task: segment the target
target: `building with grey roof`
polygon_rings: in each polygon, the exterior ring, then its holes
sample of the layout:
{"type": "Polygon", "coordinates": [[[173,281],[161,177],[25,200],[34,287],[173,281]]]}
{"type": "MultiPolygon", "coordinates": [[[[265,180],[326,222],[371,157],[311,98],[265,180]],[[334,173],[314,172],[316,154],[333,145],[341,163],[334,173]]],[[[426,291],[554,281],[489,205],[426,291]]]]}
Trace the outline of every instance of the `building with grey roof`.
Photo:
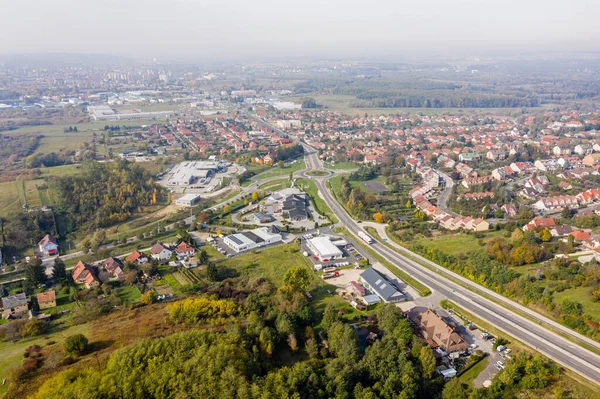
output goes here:
{"type": "Polygon", "coordinates": [[[25,293],[18,293],[18,294],[2,298],[1,302],[2,304],[2,314],[3,318],[7,319],[11,317],[17,317],[22,315],[28,312],[28,299],[25,293]]]}
{"type": "Polygon", "coordinates": [[[369,267],[360,275],[360,279],[366,287],[385,302],[399,302],[407,300],[407,295],[399,290],[396,286],[373,268],[369,267]]]}

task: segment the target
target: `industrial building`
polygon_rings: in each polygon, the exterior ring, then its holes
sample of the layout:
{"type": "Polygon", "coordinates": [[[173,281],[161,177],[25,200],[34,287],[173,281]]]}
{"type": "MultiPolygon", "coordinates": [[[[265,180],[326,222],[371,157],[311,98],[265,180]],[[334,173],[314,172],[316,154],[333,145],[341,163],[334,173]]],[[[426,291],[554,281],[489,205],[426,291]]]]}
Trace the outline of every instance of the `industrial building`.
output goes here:
{"type": "Polygon", "coordinates": [[[200,195],[192,194],[187,194],[183,196],[177,199],[176,198],[175,204],[178,206],[188,206],[188,207],[196,205],[200,200],[200,195]]]}
{"type": "Polygon", "coordinates": [[[339,259],[343,258],[343,253],[337,246],[333,244],[329,237],[316,237],[306,241],[307,246],[313,253],[316,256],[322,261],[328,260],[339,259]]]}
{"type": "Polygon", "coordinates": [[[123,113],[123,114],[115,112],[109,105],[97,105],[95,106],[89,106],[88,109],[92,120],[99,121],[105,120],[105,121],[128,120],[144,119],[163,118],[168,117],[174,113],[170,111],[142,112],[132,113],[123,113]]]}
{"type": "Polygon", "coordinates": [[[371,267],[368,267],[360,276],[360,280],[367,289],[375,294],[385,302],[399,302],[407,300],[407,295],[403,292],[399,291],[396,287],[381,274],[371,267]]]}
{"type": "Polygon", "coordinates": [[[228,163],[208,161],[190,161],[180,163],[174,170],[172,175],[168,181],[168,185],[189,185],[194,183],[197,181],[201,184],[208,184],[213,175],[226,169],[229,165],[228,163]]]}
{"type": "Polygon", "coordinates": [[[276,227],[272,226],[271,228],[266,227],[260,228],[250,231],[233,234],[226,237],[222,240],[225,244],[237,252],[240,252],[253,249],[280,242],[282,241],[282,237],[279,231],[276,227]]]}

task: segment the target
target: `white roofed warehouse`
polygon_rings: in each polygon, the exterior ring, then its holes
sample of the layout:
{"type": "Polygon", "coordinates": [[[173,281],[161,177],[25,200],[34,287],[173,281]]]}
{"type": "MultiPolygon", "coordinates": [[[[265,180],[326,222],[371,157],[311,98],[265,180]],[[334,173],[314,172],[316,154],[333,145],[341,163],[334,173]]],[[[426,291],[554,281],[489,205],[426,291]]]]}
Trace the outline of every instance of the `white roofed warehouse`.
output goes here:
{"type": "Polygon", "coordinates": [[[250,231],[233,234],[224,238],[223,241],[226,245],[238,252],[261,247],[282,241],[282,237],[277,228],[273,226],[271,228],[263,227],[250,231]]]}
{"type": "Polygon", "coordinates": [[[192,194],[187,194],[183,196],[177,199],[176,198],[175,204],[178,206],[188,206],[188,207],[196,205],[200,200],[200,195],[192,194]]]}
{"type": "Polygon", "coordinates": [[[307,240],[307,245],[310,250],[322,261],[326,259],[330,260],[335,259],[339,259],[343,258],[343,252],[335,245],[331,241],[328,237],[317,237],[307,240]]]}

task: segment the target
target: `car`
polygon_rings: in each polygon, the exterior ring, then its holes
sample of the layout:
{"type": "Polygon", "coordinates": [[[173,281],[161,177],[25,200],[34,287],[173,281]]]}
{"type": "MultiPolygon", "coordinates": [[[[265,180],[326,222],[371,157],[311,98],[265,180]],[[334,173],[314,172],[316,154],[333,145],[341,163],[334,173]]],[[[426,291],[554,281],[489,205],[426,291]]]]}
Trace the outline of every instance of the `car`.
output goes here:
{"type": "Polygon", "coordinates": [[[502,369],[498,364],[494,364],[494,367],[499,371],[503,370],[502,369]]]}
{"type": "Polygon", "coordinates": [[[471,350],[472,349],[477,349],[478,347],[478,345],[474,343],[469,346],[471,350]]]}
{"type": "Polygon", "coordinates": [[[505,367],[504,363],[502,361],[499,361],[495,364],[499,367],[501,368],[499,369],[504,369],[505,367]]]}
{"type": "Polygon", "coordinates": [[[505,349],[505,354],[507,354],[511,353],[511,349],[509,348],[505,349]]]}

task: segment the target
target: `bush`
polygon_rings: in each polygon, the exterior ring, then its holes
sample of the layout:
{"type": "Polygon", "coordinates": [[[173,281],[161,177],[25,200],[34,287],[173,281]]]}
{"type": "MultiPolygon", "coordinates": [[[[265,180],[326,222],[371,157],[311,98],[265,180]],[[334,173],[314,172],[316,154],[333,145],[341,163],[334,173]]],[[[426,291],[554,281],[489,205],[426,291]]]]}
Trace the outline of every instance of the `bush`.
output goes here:
{"type": "Polygon", "coordinates": [[[82,334],[77,334],[66,338],[63,344],[63,347],[66,353],[74,356],[78,356],[84,353],[87,348],[88,344],[88,339],[82,334]]]}
{"type": "Polygon", "coordinates": [[[24,337],[29,336],[33,337],[34,336],[38,336],[43,334],[47,331],[48,327],[47,322],[35,318],[25,323],[22,334],[24,337]]]}

